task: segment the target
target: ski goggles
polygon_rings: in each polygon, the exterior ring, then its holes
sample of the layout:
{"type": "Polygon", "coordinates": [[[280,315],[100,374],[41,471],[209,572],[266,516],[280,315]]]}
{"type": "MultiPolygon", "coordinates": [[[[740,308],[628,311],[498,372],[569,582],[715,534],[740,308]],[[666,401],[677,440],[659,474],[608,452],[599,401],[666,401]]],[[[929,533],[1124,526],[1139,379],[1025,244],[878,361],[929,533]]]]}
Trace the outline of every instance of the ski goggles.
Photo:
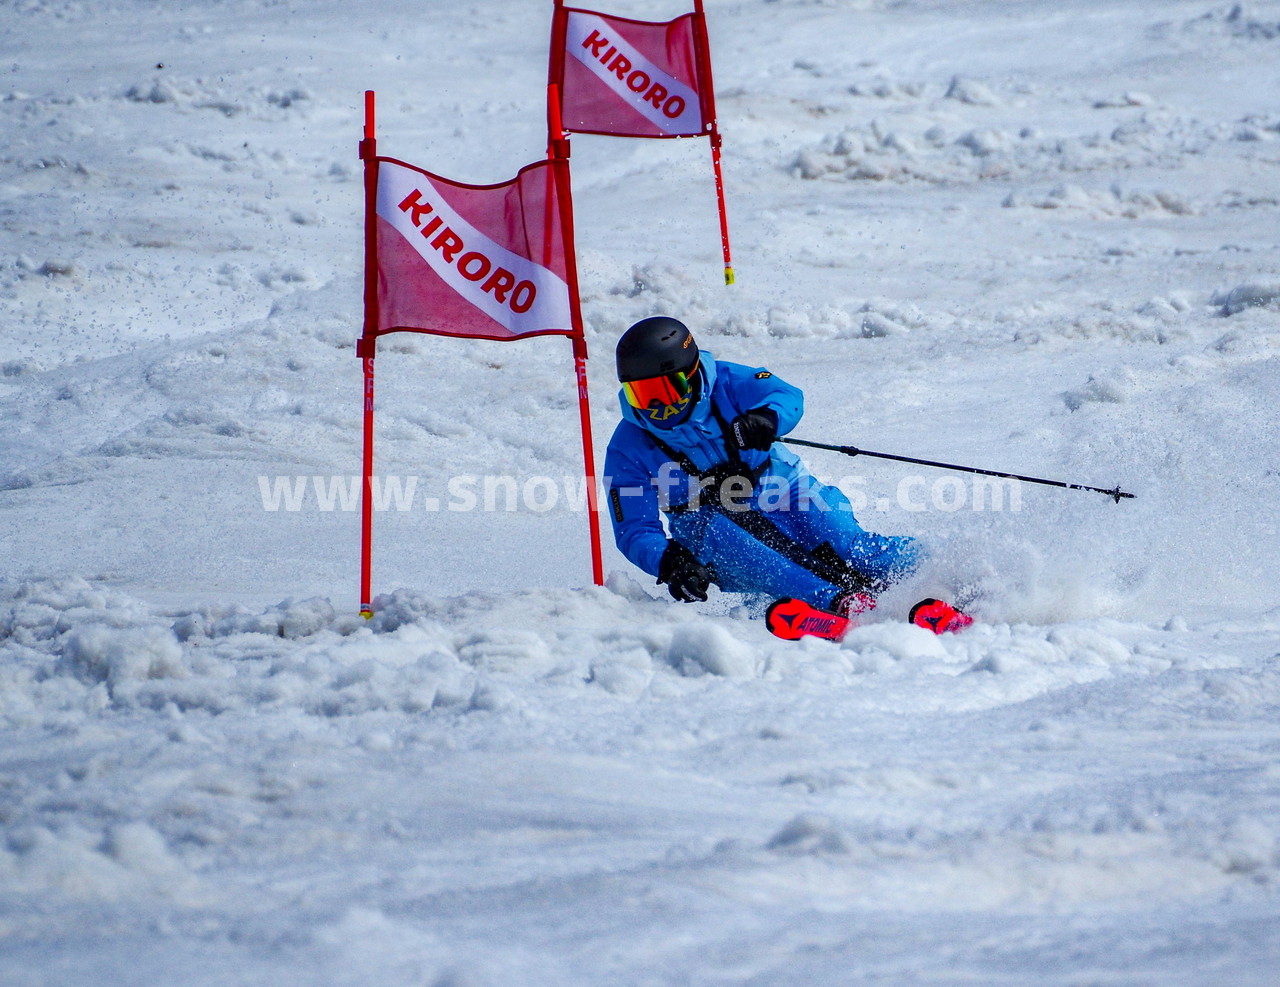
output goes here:
{"type": "Polygon", "coordinates": [[[652,419],[661,420],[677,414],[687,406],[695,385],[700,364],[696,363],[689,371],[679,371],[634,381],[622,382],[622,389],[629,405],[652,419]]]}

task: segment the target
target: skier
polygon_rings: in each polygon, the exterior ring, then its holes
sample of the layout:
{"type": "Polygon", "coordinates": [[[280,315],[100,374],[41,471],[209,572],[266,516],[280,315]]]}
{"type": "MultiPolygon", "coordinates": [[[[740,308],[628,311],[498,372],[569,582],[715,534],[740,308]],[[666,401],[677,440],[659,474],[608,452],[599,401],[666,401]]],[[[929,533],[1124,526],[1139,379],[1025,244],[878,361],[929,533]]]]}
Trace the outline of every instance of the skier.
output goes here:
{"type": "MultiPolygon", "coordinates": [[[[709,351],[700,350],[688,328],[678,319],[658,315],[635,323],[621,337],[616,352],[622,419],[609,442],[604,469],[608,505],[618,549],[633,563],[665,585],[674,600],[706,601],[709,586],[770,599],[798,600],[829,615],[851,618],[872,608],[879,592],[918,569],[923,554],[915,538],[869,533],[859,525],[849,500],[839,489],[815,480],[795,454],[776,440],[797,426],[803,411],[803,393],[765,369],[716,360],[709,351]]],[[[966,626],[972,619],[944,602],[930,599],[916,605],[909,619],[938,633],[966,626]]]]}

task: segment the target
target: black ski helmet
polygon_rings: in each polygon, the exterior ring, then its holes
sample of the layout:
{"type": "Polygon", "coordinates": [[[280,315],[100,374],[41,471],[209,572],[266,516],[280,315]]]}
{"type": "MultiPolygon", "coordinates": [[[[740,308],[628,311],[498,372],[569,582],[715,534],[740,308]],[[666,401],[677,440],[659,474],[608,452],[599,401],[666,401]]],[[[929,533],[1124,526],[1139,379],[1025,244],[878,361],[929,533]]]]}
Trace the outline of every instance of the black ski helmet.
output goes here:
{"type": "Polygon", "coordinates": [[[657,316],[644,319],[631,326],[620,338],[616,351],[617,371],[619,382],[636,381],[676,372],[691,372],[698,365],[699,349],[688,328],[677,319],[665,316],[657,316]]]}

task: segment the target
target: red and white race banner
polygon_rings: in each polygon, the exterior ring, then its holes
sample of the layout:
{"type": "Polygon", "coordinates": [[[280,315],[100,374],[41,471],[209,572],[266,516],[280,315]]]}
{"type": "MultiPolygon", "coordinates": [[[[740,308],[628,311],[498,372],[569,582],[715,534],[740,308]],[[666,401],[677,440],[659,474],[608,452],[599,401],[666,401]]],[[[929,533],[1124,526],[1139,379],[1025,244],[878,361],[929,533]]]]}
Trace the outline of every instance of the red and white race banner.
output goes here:
{"type": "Polygon", "coordinates": [[[399,330],[502,341],[550,334],[569,336],[573,345],[586,485],[593,582],[604,584],[596,479],[586,373],[587,352],[578,296],[568,156],[554,157],[523,167],[511,181],[490,185],[472,185],[455,182],[376,152],[374,91],[365,91],[364,137],[359,146],[364,168],[365,221],[364,326],[355,348],[363,368],[363,487],[361,527],[360,614],[373,617],[372,570],[374,478],[374,373],[378,336],[399,330]]]}
{"type": "Polygon", "coordinates": [[[649,138],[709,137],[720,221],[726,285],[734,283],[721,163],[721,138],[717,127],[713,81],[703,0],[693,0],[694,11],[665,22],[640,21],[564,6],[564,0],[554,0],[548,87],[548,143],[550,157],[568,157],[567,133],[649,138]]]}
{"type": "Polygon", "coordinates": [[[580,9],[559,7],[553,24],[551,78],[561,97],[561,120],[566,131],[617,136],[670,138],[707,135],[714,128],[709,67],[696,12],[665,22],[638,21],[580,9]]]}
{"type": "Polygon", "coordinates": [[[555,171],[566,163],[549,160],[528,165],[510,182],[483,186],[456,183],[393,159],[377,159],[376,223],[377,334],[401,330],[503,340],[535,335],[574,333],[569,266],[571,231],[565,229],[555,171]]]}

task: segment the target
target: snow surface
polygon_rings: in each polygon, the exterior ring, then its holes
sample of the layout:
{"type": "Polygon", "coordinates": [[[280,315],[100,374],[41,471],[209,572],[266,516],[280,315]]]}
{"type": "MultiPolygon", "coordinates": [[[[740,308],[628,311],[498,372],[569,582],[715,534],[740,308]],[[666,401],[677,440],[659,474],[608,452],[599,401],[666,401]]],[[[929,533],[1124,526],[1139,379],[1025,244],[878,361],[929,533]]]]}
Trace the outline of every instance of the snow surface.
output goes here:
{"type": "MultiPolygon", "coordinates": [[[[708,0],[738,284],[724,289],[706,143],[574,138],[572,166],[597,453],[616,420],[611,344],[638,317],[679,314],[721,358],[764,364],[808,393],[802,437],[1134,490],[1135,501],[1024,485],[1020,511],[972,511],[970,479],[814,451],[811,468],[865,499],[867,526],[928,539],[935,562],[841,644],[778,642],[731,597],[677,606],[607,547],[608,588],[590,587],[584,517],[568,500],[581,466],[569,345],[556,339],[501,345],[402,334],[384,341],[378,363],[378,473],[416,480],[414,508],[377,515],[374,620],[357,617],[358,514],[342,507],[359,466],[361,189],[357,149],[363,89],[379,91],[379,150],[464,181],[501,181],[542,154],[548,1],[352,4],[335,0],[6,0],[0,7],[6,87],[0,102],[0,410],[0,983],[20,985],[1267,984],[1280,983],[1280,572],[1277,554],[1280,241],[1279,3],[1200,0],[708,0]],[[940,640],[901,621],[913,595],[978,587],[975,628],[940,640]],[[515,509],[454,511],[451,480],[508,476],[515,509]]],[[[628,0],[609,11],[654,20],[684,12],[679,0],[628,0]]]]}

